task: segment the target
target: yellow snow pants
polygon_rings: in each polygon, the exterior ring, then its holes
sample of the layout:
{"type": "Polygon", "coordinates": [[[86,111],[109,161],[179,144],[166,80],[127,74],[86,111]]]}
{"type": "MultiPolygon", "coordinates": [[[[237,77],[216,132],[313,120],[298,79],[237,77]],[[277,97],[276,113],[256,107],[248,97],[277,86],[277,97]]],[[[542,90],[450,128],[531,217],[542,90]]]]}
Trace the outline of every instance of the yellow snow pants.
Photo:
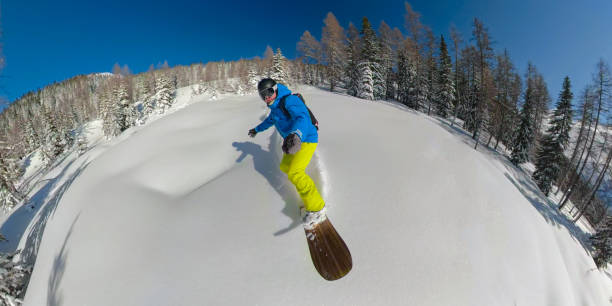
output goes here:
{"type": "Polygon", "coordinates": [[[313,181],[305,172],[305,170],[309,163],[317,147],[318,143],[302,143],[300,151],[294,154],[284,154],[283,158],[280,165],[280,169],[289,176],[288,178],[296,188],[304,204],[305,209],[309,211],[319,211],[323,208],[325,204],[313,181]]]}

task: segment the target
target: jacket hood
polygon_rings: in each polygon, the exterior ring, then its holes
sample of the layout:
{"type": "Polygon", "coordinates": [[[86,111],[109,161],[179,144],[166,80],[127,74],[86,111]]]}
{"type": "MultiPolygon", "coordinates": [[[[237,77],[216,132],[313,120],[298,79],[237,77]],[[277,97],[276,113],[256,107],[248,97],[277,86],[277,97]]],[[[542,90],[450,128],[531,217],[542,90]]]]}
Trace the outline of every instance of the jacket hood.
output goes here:
{"type": "Polygon", "coordinates": [[[276,107],[282,97],[289,95],[292,93],[285,85],[278,83],[277,84],[277,96],[275,100],[269,107],[276,107]]]}

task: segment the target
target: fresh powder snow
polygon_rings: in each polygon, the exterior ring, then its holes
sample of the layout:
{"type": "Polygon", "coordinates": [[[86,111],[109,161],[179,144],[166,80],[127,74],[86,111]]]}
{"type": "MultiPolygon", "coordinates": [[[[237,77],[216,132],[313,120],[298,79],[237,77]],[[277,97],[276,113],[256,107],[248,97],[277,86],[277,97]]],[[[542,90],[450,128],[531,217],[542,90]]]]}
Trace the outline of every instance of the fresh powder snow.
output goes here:
{"type": "Polygon", "coordinates": [[[552,202],[543,196],[524,170],[515,167],[503,156],[482,146],[476,151],[469,136],[456,126],[389,102],[373,102],[303,86],[299,90],[320,122],[320,144],[308,170],[326,200],[328,215],[352,252],[354,265],[350,274],[332,283],[320,278],[311,261],[299,211],[301,203],[292,185],[278,167],[282,156],[280,135],[272,128],[252,139],[246,133],[266,117],[267,109],[256,95],[216,97],[212,100],[183,89],[172,112],[142,126],[134,127],[109,142],[92,131],[91,148],[79,156],[75,152],[61,160],[29,193],[35,206],[17,208],[4,220],[2,229],[11,242],[2,246],[5,250],[24,249],[22,256],[36,261],[24,305],[568,305],[611,305],[612,283],[606,270],[598,271],[589,253],[585,233],[558,213],[552,202]]]}

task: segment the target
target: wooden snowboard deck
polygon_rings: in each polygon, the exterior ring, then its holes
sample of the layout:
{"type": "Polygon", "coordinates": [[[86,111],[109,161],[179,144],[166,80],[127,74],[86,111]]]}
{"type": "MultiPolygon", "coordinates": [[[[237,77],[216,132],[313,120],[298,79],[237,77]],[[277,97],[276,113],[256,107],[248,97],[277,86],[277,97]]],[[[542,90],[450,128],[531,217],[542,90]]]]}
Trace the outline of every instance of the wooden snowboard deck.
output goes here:
{"type": "Polygon", "coordinates": [[[337,232],[328,218],[327,218],[312,229],[305,229],[306,236],[312,260],[316,269],[323,278],[329,281],[340,279],[349,273],[352,268],[352,259],[351,254],[346,244],[337,232]]]}

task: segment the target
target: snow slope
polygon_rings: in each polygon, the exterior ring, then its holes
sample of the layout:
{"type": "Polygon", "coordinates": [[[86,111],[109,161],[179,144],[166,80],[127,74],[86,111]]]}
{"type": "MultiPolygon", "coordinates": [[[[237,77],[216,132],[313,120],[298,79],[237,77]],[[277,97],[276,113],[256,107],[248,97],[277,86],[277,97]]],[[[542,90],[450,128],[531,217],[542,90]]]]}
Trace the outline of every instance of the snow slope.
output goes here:
{"type": "MultiPolygon", "coordinates": [[[[300,89],[321,124],[320,145],[308,171],[316,181],[328,203],[328,214],[352,251],[354,266],[350,274],[334,283],[323,280],[314,270],[299,219],[299,200],[292,186],[278,167],[281,156],[279,135],[271,129],[250,140],[246,133],[266,116],[266,107],[255,96],[229,97],[215,101],[184,102],[182,108],[143,127],[134,128],[101,149],[94,150],[70,162],[58,184],[65,186],[50,209],[38,208],[32,220],[46,219],[34,272],[25,299],[25,305],[610,305],[612,283],[606,274],[597,270],[582,242],[585,234],[558,215],[528,177],[496,153],[482,148],[476,152],[465,133],[443,122],[389,103],[365,101],[312,88],[300,89]]],[[[33,235],[25,233],[19,245],[26,245],[33,235]]]]}

